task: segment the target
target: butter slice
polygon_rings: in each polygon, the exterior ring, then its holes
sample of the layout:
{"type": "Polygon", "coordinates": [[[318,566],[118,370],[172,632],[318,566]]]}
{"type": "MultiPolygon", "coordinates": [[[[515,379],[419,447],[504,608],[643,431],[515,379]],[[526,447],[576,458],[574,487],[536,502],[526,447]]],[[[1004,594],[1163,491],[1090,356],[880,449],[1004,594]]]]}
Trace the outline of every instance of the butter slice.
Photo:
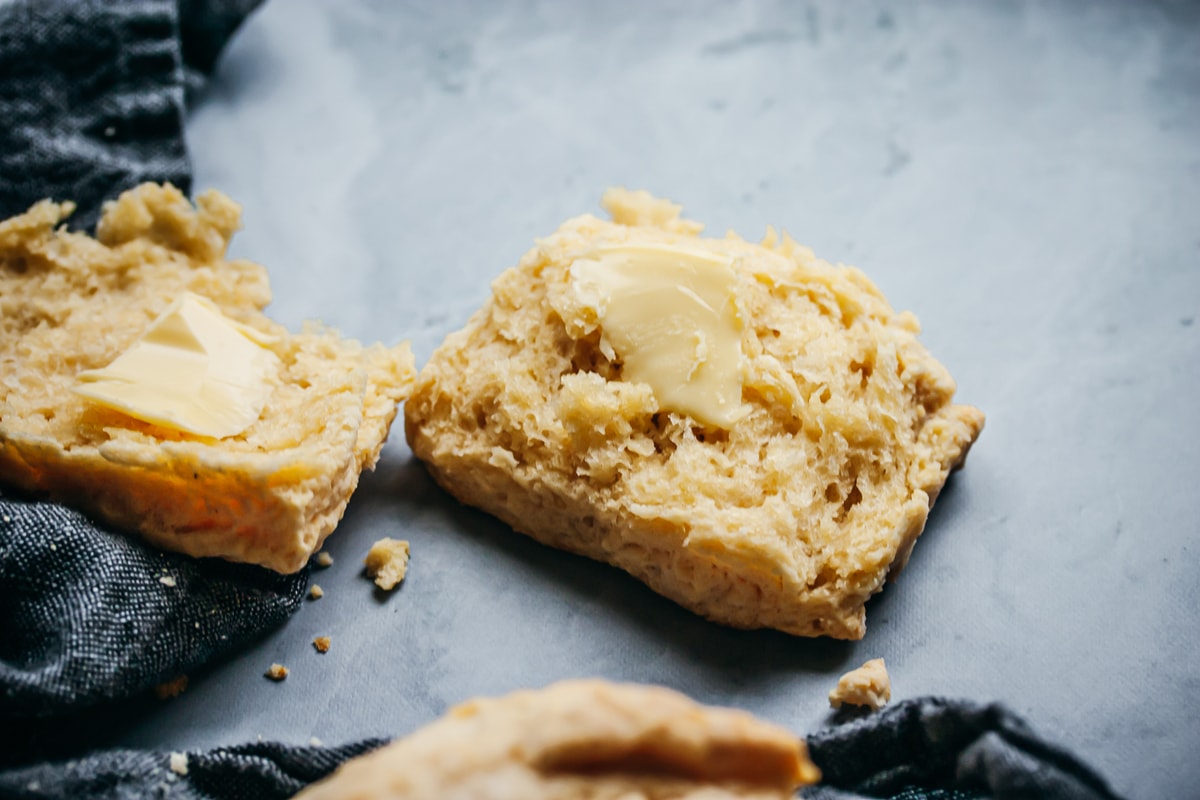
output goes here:
{"type": "Polygon", "coordinates": [[[158,317],[135,343],[105,368],[79,373],[74,391],[98,403],[143,421],[195,435],[217,439],[238,435],[257,420],[271,393],[280,368],[280,360],[264,346],[272,341],[271,337],[225,317],[212,301],[188,292],[158,317]]]}
{"type": "Polygon", "coordinates": [[[611,350],[623,360],[623,380],[649,384],[661,408],[686,414],[705,425],[728,429],[746,413],[741,401],[742,382],[741,349],[742,319],[736,303],[737,277],[730,258],[707,252],[656,244],[606,246],[595,249],[571,264],[571,276],[579,297],[596,309],[602,332],[602,347],[611,350]]]}

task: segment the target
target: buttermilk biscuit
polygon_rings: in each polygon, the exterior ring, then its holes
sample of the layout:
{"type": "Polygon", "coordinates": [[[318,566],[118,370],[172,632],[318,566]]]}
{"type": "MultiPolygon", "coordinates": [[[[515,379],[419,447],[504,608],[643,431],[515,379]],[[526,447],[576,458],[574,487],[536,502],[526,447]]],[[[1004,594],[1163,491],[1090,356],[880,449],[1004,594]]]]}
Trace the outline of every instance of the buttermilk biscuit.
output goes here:
{"type": "Polygon", "coordinates": [[[805,744],[790,732],[740,711],[702,706],[677,693],[659,688],[596,681],[563,682],[539,691],[520,691],[501,698],[470,701],[451,710],[445,717],[407,737],[343,765],[333,776],[297,795],[297,800],[456,798],[475,800],[630,800],[681,800],[685,798],[791,798],[796,787],[816,781],[821,774],[808,758],[805,744]]]}
{"type": "Polygon", "coordinates": [[[902,568],[950,471],[959,467],[985,421],[979,409],[951,403],[956,384],[917,340],[918,324],[912,313],[896,313],[862,271],[821,261],[809,250],[771,232],[760,245],[737,238],[701,239],[699,224],[680,218],[678,207],[643,193],[612,190],[604,198],[613,223],[587,215],[569,220],[492,283],[493,294],[462,330],[447,337],[420,373],[405,412],[407,441],[438,482],[461,501],[495,514],[515,529],[542,542],[616,565],[685,607],[718,622],[743,628],[772,627],[794,634],[862,638],[865,601],[902,568]],[[573,263],[588,262],[586,275],[596,278],[604,253],[688,251],[690,260],[715,260],[734,273],[727,317],[741,324],[735,347],[741,396],[726,399],[725,425],[701,421],[662,402],[649,384],[625,379],[623,357],[608,340],[597,309],[604,302],[573,273],[573,263]]]}
{"type": "Polygon", "coordinates": [[[107,204],[95,238],[57,228],[74,206],[45,201],[0,225],[0,481],[80,508],[118,527],[134,530],[158,546],[196,556],[217,556],[286,572],[299,570],[339,521],[363,469],[373,468],[398,407],[416,375],[408,345],[364,347],[313,324],[293,335],[261,313],[271,298],[265,269],[253,263],[224,258],[228,241],[239,225],[240,207],[216,191],[201,195],[194,208],[175,187],[146,184],[107,204]],[[185,295],[196,297],[257,337],[275,368],[261,413],[239,434],[209,439],[137,419],[77,394],[79,373],[103,368],[128,349],[157,318],[185,295]]]}

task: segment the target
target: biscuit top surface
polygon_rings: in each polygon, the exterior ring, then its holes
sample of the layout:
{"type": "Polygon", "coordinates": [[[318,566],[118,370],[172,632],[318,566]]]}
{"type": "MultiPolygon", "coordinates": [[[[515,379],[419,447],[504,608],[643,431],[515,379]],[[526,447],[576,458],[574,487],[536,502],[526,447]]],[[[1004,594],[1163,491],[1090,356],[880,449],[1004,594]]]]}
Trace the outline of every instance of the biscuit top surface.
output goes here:
{"type": "Polygon", "coordinates": [[[615,219],[656,220],[655,226],[609,223],[589,216],[572,220],[494,284],[500,325],[528,313],[527,299],[518,307],[529,265],[543,281],[547,304],[558,316],[575,349],[559,380],[555,434],[566,440],[576,470],[601,494],[620,495],[636,511],[688,522],[693,539],[724,550],[732,529],[753,540],[762,568],[804,571],[815,549],[826,549],[826,562],[845,556],[872,557],[855,545],[873,546],[876,514],[890,514],[888,504],[921,488],[908,485],[907,467],[915,429],[929,412],[947,403],[955,388],[951,377],[917,342],[918,323],[911,314],[894,312],[877,288],[856,268],[830,266],[787,238],[769,236],[762,246],[733,238],[713,239],[696,236],[695,228],[664,219],[644,198],[611,191],[605,200],[615,219]],[[633,242],[663,244],[711,253],[734,264],[736,295],[745,320],[741,340],[744,416],[726,431],[664,408],[644,384],[627,380],[622,364],[596,347],[603,332],[601,321],[572,288],[568,266],[589,249],[633,242]],[[763,506],[779,513],[764,521],[758,513],[763,506]],[[926,402],[913,403],[914,387],[926,402]]]}
{"type": "MultiPolygon", "coordinates": [[[[207,299],[231,321],[258,335],[283,363],[265,414],[238,435],[221,439],[221,452],[261,459],[264,470],[278,467],[272,455],[291,450],[290,460],[300,465],[295,452],[309,450],[317,463],[330,438],[322,436],[321,414],[309,404],[316,398],[339,399],[328,384],[344,383],[348,394],[361,393],[362,367],[349,361],[317,376],[311,373],[321,360],[339,351],[358,359],[365,349],[353,341],[332,338],[319,344],[307,332],[295,336],[261,312],[271,299],[266,270],[258,264],[223,257],[230,238],[239,226],[240,207],[215,190],[198,196],[195,208],[175,187],[146,184],[106,205],[95,238],[55,228],[71,210],[70,204],[39,203],[25,215],[0,223],[0,303],[3,331],[0,341],[0,417],[6,431],[58,441],[64,450],[122,442],[143,445],[170,440],[182,448],[206,446],[181,430],[145,422],[100,406],[73,391],[79,374],[108,366],[146,332],[156,318],[190,292],[207,299]],[[319,379],[325,392],[310,385],[319,379]]],[[[353,444],[355,431],[347,430],[342,438],[353,444]]]]}
{"type": "MultiPolygon", "coordinates": [[[[271,300],[266,270],[252,262],[223,259],[228,242],[239,223],[240,207],[215,191],[199,197],[195,208],[173,187],[143,186],[106,205],[95,238],[55,228],[71,209],[45,200],[23,216],[0,224],[0,249],[3,253],[3,336],[0,340],[0,361],[4,366],[0,389],[0,419],[10,431],[19,425],[25,433],[59,441],[66,448],[101,444],[115,438],[188,439],[182,432],[137,421],[116,411],[104,409],[72,391],[78,374],[107,367],[142,335],[158,317],[190,291],[211,301],[226,317],[268,337],[280,338],[287,332],[258,312],[271,300]]],[[[275,444],[251,434],[226,440],[228,449],[263,452],[275,444]]]]}

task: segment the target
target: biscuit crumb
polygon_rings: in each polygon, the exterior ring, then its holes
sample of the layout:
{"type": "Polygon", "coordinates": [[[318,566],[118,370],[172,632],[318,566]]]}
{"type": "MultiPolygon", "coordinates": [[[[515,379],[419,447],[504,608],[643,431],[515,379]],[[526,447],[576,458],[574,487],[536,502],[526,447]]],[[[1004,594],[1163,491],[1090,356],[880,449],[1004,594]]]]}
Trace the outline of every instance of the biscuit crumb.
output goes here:
{"type": "Polygon", "coordinates": [[[331,642],[330,637],[324,636],[318,636],[313,641],[313,645],[317,651],[322,654],[328,652],[331,642]]]}
{"type": "Polygon", "coordinates": [[[310,598],[314,600],[319,599],[324,596],[324,592],[322,588],[317,584],[313,584],[310,588],[309,592],[310,598]]]}
{"type": "Polygon", "coordinates": [[[309,738],[308,744],[313,747],[322,747],[323,745],[322,741],[316,736],[313,736],[309,738]]]}
{"type": "Polygon", "coordinates": [[[316,566],[320,568],[329,568],[333,563],[333,557],[327,551],[321,551],[316,555],[315,562],[316,566]]]}
{"type": "Polygon", "coordinates": [[[270,679],[276,681],[282,681],[287,678],[289,671],[287,667],[274,662],[266,672],[265,676],[270,679]]]}
{"type": "Polygon", "coordinates": [[[386,591],[394,589],[405,577],[409,560],[410,546],[408,541],[383,538],[374,543],[367,556],[365,563],[368,576],[374,579],[377,586],[386,591]]]}
{"type": "Polygon", "coordinates": [[[159,582],[164,585],[168,587],[173,587],[177,586],[175,578],[168,576],[163,576],[159,578],[159,582]]]}
{"type": "Polygon", "coordinates": [[[832,708],[839,708],[844,704],[868,707],[872,710],[878,710],[891,699],[891,685],[883,658],[868,660],[860,667],[841,676],[836,687],[828,696],[832,708]]]}
{"type": "Polygon", "coordinates": [[[186,688],[188,683],[188,679],[186,675],[182,675],[170,681],[164,682],[155,686],[153,690],[156,697],[161,700],[167,700],[179,696],[186,688]]]}
{"type": "Polygon", "coordinates": [[[177,752],[171,752],[169,755],[169,767],[172,772],[181,776],[188,775],[188,758],[185,753],[177,752]]]}

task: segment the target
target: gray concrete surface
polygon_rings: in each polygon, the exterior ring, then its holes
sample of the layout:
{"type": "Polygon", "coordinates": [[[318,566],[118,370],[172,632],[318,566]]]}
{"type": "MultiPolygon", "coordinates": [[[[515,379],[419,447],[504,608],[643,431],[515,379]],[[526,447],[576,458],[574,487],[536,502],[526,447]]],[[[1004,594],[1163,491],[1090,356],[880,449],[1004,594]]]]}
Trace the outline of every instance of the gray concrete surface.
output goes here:
{"type": "Polygon", "coordinates": [[[1197,460],[1200,333],[1200,4],[1147,2],[634,2],[416,3],[271,0],[234,40],[187,128],[200,187],[217,186],[245,205],[245,227],[233,252],[269,265],[276,294],[271,313],[291,327],[314,316],[366,340],[412,340],[419,362],[485,298],[490,280],[566,217],[593,210],[606,186],[644,187],[680,202],[712,231],[758,236],[767,224],[781,225],[829,260],[857,264],[924,323],[923,340],[959,380],[959,397],[986,410],[989,422],[968,463],[944,494],[905,574],[869,606],[867,638],[850,644],[725,630],[688,615],[615,570],[536,546],[486,516],[454,505],[410,458],[398,426],[377,472],[365,479],[330,547],[337,564],[313,577],[327,592],[253,649],[193,680],[186,694],[121,732],[118,743],[185,749],[263,738],[333,743],[414,729],[462,698],[584,675],[663,683],[707,701],[738,705],[806,732],[828,722],[826,694],[842,670],[881,655],[889,662],[897,699],[931,693],[1003,701],[1102,771],[1120,793],[1143,798],[1196,796],[1200,734],[1193,707],[1200,692],[1197,460]],[[411,576],[395,596],[377,596],[358,568],[370,542],[386,534],[413,541],[411,576]],[[278,686],[261,678],[273,660],[293,669],[278,686]],[[315,654],[310,639],[330,634],[331,652],[315,654]]]}

